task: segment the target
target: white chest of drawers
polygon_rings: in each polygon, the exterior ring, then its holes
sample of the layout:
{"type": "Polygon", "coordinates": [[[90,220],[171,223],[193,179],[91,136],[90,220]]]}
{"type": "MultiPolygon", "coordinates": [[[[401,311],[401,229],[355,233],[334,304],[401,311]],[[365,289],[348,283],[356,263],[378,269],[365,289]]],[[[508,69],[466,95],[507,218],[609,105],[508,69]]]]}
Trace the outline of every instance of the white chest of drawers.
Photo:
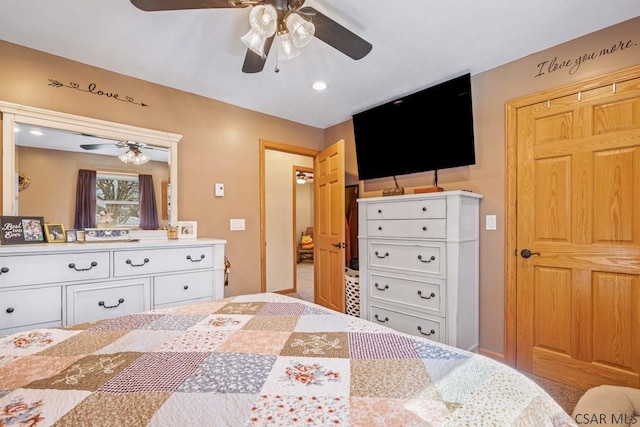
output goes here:
{"type": "Polygon", "coordinates": [[[217,239],[154,240],[131,242],[80,243],[9,245],[0,247],[0,336],[33,328],[68,325],[124,315],[152,309],[223,298],[224,282],[224,248],[226,241],[217,239]]]}
{"type": "Polygon", "coordinates": [[[358,199],[360,301],[361,317],[384,324],[397,330],[476,352],[479,342],[478,297],[479,205],[482,195],[464,191],[450,191],[433,193],[358,199]]]}

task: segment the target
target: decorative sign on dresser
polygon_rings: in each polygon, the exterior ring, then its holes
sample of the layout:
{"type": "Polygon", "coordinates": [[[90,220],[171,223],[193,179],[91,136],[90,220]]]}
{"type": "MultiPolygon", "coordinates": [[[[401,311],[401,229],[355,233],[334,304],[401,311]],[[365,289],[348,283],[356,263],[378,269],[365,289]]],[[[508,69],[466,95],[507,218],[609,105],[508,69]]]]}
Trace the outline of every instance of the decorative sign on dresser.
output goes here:
{"type": "Polygon", "coordinates": [[[477,351],[479,343],[479,205],[482,195],[466,191],[447,191],[432,193],[358,199],[360,298],[361,317],[409,334],[425,337],[471,351],[477,351]]]}
{"type": "Polygon", "coordinates": [[[45,242],[44,227],[45,222],[43,217],[9,216],[0,216],[0,229],[1,233],[0,238],[2,245],[36,243],[41,243],[45,242]]]}
{"type": "Polygon", "coordinates": [[[223,298],[224,282],[224,254],[225,240],[203,238],[191,240],[145,239],[135,242],[74,243],[0,246],[0,336],[29,329],[67,325],[115,317],[152,309],[223,298]]]}

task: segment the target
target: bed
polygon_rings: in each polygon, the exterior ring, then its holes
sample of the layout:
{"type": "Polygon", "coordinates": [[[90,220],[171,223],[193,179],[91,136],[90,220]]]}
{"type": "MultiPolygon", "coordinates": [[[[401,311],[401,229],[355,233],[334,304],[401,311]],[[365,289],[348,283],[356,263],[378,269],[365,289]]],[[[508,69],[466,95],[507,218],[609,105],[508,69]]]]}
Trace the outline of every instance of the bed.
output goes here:
{"type": "Polygon", "coordinates": [[[570,416],[535,383],[512,369],[489,358],[410,335],[298,299],[279,294],[261,293],[147,312],[66,327],[33,330],[0,337],[0,426],[279,426],[302,425],[325,426],[510,426],[552,426],[575,425],[570,416]]]}

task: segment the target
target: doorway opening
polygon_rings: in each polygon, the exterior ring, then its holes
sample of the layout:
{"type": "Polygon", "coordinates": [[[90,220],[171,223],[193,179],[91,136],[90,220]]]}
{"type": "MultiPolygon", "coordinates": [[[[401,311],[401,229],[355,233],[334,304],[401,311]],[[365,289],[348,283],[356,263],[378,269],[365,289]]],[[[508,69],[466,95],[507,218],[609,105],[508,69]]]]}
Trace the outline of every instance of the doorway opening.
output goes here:
{"type": "MultiPolygon", "coordinates": [[[[310,149],[273,142],[261,140],[260,164],[261,176],[261,292],[272,292],[286,294],[296,292],[297,284],[297,248],[303,231],[308,227],[313,227],[313,204],[309,205],[314,198],[313,181],[306,184],[297,184],[297,170],[312,175],[314,171],[314,158],[318,152],[310,149]],[[302,201],[306,199],[308,205],[302,210],[296,209],[297,200],[302,201]]],[[[311,270],[312,279],[315,272],[311,270]]]]}
{"type": "Polygon", "coordinates": [[[313,168],[297,165],[293,165],[292,170],[292,179],[295,183],[293,187],[293,225],[296,238],[295,244],[296,264],[296,273],[294,277],[294,290],[301,299],[314,303],[314,254],[315,250],[314,219],[313,168]]]}

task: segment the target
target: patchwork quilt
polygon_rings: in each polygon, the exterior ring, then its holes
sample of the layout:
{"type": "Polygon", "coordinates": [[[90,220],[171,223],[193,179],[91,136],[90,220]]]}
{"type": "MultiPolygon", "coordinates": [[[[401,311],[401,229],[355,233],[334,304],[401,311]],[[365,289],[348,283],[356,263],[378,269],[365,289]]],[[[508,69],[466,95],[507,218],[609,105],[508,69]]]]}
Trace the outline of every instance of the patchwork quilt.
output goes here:
{"type": "Polygon", "coordinates": [[[265,293],[232,297],[215,301],[147,312],[68,327],[41,329],[0,337],[0,426],[299,426],[552,426],[575,425],[571,418],[537,384],[510,368],[494,360],[422,338],[396,332],[392,329],[283,295],[265,293]]]}

